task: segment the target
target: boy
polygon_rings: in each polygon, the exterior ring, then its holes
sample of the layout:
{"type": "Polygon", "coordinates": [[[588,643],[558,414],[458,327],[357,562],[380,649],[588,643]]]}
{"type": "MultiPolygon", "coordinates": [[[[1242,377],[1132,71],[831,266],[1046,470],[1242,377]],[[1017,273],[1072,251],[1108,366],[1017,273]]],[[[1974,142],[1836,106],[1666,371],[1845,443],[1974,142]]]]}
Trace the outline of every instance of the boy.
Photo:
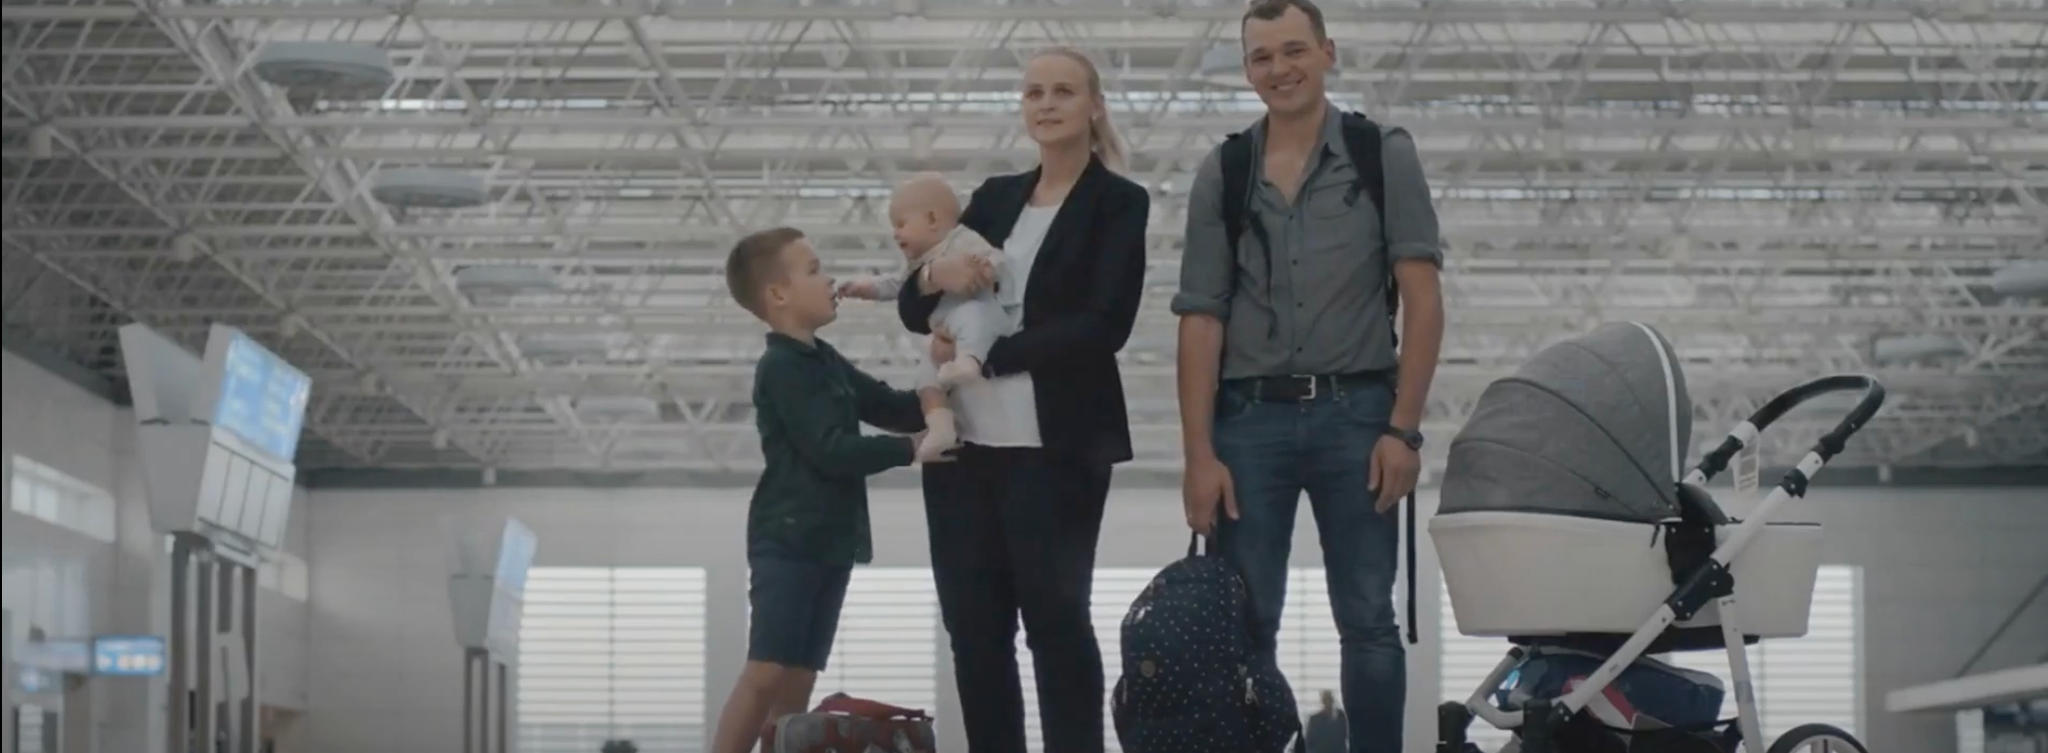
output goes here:
{"type": "MultiPolygon", "coordinates": [[[[907,265],[895,274],[850,281],[840,286],[842,296],[872,300],[895,300],[904,280],[924,265],[945,256],[975,255],[999,264],[1002,252],[976,232],[958,223],[962,210],[957,197],[941,174],[927,172],[915,174],[898,186],[891,196],[889,211],[895,241],[904,254],[907,265]]],[[[971,296],[945,295],[932,315],[934,327],[943,326],[956,340],[956,357],[946,364],[928,364],[919,385],[928,432],[925,443],[949,449],[958,442],[954,418],[941,392],[926,387],[946,389],[981,378],[982,363],[997,337],[1011,333],[1010,321],[991,289],[985,288],[971,296]]]]}
{"type": "Polygon", "coordinates": [[[800,230],[780,227],[746,236],[732,250],[726,269],[728,288],[737,302],[772,328],[757,366],[753,398],[766,466],[750,503],[747,537],[752,613],[748,657],[740,678],[719,719],[713,753],[746,753],[756,747],[765,722],[806,710],[816,674],[825,667],[852,565],[872,560],[865,477],[895,467],[941,459],[935,453],[918,453],[923,428],[918,395],[893,389],[857,369],[814,333],[837,318],[834,281],[822,272],[818,258],[800,230]],[[898,432],[920,432],[918,437],[860,435],[859,422],[898,432]]]}

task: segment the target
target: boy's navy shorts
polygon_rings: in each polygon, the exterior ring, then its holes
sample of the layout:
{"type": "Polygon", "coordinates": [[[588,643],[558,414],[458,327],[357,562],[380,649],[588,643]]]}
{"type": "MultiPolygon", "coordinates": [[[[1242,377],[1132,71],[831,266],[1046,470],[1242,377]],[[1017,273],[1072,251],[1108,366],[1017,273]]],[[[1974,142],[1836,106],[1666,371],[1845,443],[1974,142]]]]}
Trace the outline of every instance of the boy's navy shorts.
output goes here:
{"type": "Polygon", "coordinates": [[[777,542],[763,541],[750,543],[748,558],[750,570],[749,597],[751,608],[748,660],[805,669],[818,672],[825,670],[850,577],[851,565],[829,565],[798,554],[777,542]]]}

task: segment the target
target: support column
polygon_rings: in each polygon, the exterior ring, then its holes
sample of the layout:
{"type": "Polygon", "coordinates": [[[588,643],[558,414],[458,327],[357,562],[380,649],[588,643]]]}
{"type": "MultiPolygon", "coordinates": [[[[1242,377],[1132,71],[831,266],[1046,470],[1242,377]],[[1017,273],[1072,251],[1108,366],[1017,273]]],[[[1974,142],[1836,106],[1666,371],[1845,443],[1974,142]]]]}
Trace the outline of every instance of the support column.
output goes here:
{"type": "Polygon", "coordinates": [[[707,551],[706,563],[706,706],[703,719],[704,750],[710,749],[717,719],[743,668],[746,654],[748,629],[747,568],[743,543],[721,545],[714,551],[707,551]]]}
{"type": "Polygon", "coordinates": [[[937,735],[937,749],[964,751],[968,749],[964,727],[963,714],[955,674],[955,669],[949,634],[941,621],[936,625],[933,633],[936,639],[933,649],[936,653],[935,676],[937,695],[937,707],[934,713],[938,724],[937,735]]]}
{"type": "Polygon", "coordinates": [[[214,592],[214,559],[211,550],[200,550],[195,557],[194,580],[197,585],[197,595],[192,629],[196,680],[190,715],[195,722],[192,726],[191,744],[204,751],[213,751],[216,739],[215,678],[217,663],[214,651],[214,639],[218,627],[215,621],[214,592]]]}
{"type": "Polygon", "coordinates": [[[191,562],[194,554],[187,538],[181,535],[174,535],[171,557],[171,586],[169,640],[167,661],[168,677],[168,717],[166,721],[165,753],[188,753],[190,749],[190,698],[188,693],[191,683],[192,663],[190,617],[191,562]]]}

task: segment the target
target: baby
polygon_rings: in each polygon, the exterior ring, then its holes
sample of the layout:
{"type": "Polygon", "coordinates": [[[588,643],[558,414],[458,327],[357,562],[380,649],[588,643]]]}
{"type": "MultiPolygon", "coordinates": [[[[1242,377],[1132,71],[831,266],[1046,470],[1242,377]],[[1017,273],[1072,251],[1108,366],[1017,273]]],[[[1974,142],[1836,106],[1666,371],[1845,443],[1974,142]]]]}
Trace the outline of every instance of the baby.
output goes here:
{"type": "MultiPolygon", "coordinates": [[[[895,300],[904,282],[937,258],[960,255],[982,256],[999,265],[1002,252],[973,230],[958,224],[962,209],[955,193],[939,173],[919,173],[903,181],[892,194],[888,211],[896,243],[905,255],[906,265],[894,274],[853,280],[842,284],[839,293],[845,297],[873,300],[895,300]]],[[[982,365],[993,342],[1011,329],[1009,319],[991,289],[984,289],[971,296],[944,295],[931,318],[934,328],[942,326],[954,336],[956,357],[945,364],[928,364],[918,384],[928,427],[926,441],[948,447],[958,441],[954,418],[941,391],[980,378],[982,365]]]]}

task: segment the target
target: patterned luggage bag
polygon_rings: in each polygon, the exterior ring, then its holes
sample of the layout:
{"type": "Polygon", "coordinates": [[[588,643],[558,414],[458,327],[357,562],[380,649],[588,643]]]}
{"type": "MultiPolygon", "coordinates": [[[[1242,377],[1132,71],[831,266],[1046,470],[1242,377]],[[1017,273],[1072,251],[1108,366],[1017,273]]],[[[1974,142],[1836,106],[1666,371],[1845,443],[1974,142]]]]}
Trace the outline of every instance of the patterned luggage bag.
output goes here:
{"type": "Polygon", "coordinates": [[[935,753],[936,743],[932,719],[921,710],[910,709],[835,693],[822,700],[813,711],[789,715],[773,722],[763,731],[762,750],[775,753],[935,753]]]}

